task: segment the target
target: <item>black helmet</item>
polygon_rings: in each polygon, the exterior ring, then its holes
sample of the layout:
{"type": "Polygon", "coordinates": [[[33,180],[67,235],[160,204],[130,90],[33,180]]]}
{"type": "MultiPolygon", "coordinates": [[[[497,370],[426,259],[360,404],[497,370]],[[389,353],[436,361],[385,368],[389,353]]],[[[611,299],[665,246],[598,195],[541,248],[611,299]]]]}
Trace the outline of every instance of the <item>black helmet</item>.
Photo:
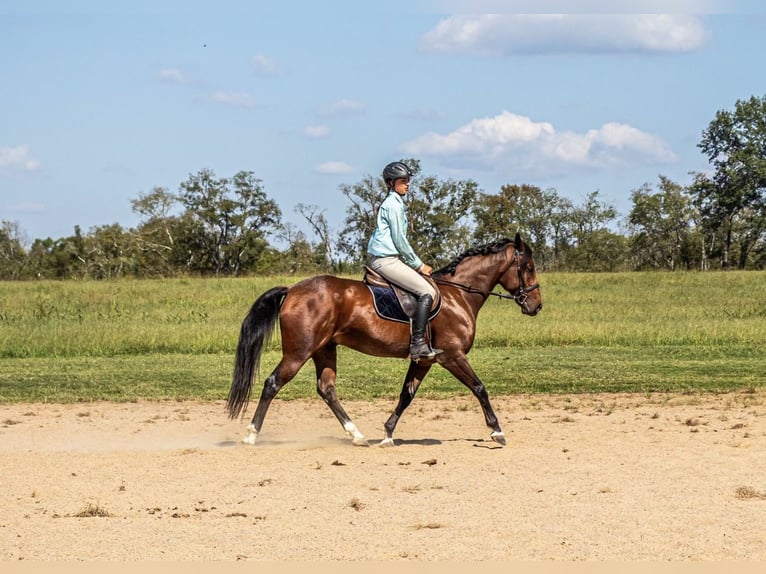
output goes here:
{"type": "Polygon", "coordinates": [[[384,169],[382,175],[385,182],[393,181],[400,178],[409,178],[413,176],[413,173],[405,163],[397,161],[388,164],[384,169]]]}

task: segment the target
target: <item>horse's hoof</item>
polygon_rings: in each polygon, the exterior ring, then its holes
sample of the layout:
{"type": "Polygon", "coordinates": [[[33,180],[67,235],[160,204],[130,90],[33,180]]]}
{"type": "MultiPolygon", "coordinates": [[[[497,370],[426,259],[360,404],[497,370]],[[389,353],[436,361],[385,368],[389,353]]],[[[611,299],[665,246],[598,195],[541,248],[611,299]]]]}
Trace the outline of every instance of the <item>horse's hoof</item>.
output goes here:
{"type": "Polygon", "coordinates": [[[395,445],[393,438],[389,437],[385,437],[378,445],[378,446],[383,447],[394,447],[395,445]]]}
{"type": "Polygon", "coordinates": [[[503,446],[507,444],[505,436],[503,432],[501,431],[496,431],[491,433],[491,437],[493,441],[503,446]]]}
{"type": "Polygon", "coordinates": [[[368,440],[364,437],[354,437],[352,440],[352,444],[356,446],[369,446],[369,444],[368,440]]]}
{"type": "Polygon", "coordinates": [[[352,443],[357,446],[370,446],[367,440],[364,436],[358,429],[354,423],[349,421],[343,425],[346,432],[348,436],[352,438],[352,443]]]}
{"type": "Polygon", "coordinates": [[[249,434],[241,440],[244,444],[255,445],[258,434],[254,427],[250,424],[247,428],[249,434]]]}

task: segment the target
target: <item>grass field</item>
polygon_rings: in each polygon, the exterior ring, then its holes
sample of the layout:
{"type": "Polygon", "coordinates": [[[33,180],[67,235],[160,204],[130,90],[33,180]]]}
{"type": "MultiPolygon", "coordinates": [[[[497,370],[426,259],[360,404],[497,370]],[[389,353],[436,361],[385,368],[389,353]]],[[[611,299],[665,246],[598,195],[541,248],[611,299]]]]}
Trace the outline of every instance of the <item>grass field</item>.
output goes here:
{"type": "MultiPolygon", "coordinates": [[[[523,317],[514,303],[491,298],[479,314],[476,343],[468,358],[492,395],[545,392],[721,392],[766,386],[766,272],[683,273],[540,274],[545,309],[536,318],[523,317]]],[[[138,280],[99,282],[0,282],[0,402],[40,401],[49,402],[156,399],[223,399],[227,395],[240,323],[255,298],[270,286],[297,282],[295,277],[269,278],[138,280]]],[[[397,397],[407,365],[406,361],[368,357],[340,348],[338,390],[341,398],[397,397]]],[[[419,392],[432,398],[469,392],[441,368],[434,367],[419,392]]],[[[308,364],[279,396],[285,398],[315,396],[312,365],[308,364]]],[[[277,334],[261,361],[266,375],[279,359],[277,334]]]]}

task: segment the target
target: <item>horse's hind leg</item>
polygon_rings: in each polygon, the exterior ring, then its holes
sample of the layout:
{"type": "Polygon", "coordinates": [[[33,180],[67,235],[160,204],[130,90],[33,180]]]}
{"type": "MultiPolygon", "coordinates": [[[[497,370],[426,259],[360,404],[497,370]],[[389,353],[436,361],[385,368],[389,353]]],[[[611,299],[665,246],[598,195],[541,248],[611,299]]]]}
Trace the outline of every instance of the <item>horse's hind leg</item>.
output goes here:
{"type": "Polygon", "coordinates": [[[337,358],[337,347],[334,343],[330,343],[316,352],[312,358],[316,366],[317,391],[352,439],[353,444],[359,446],[368,446],[367,440],[352,421],[341,405],[337,398],[335,387],[337,358]]]}
{"type": "Polygon", "coordinates": [[[394,446],[393,433],[399,419],[405,410],[411,403],[422,381],[425,377],[429,370],[431,365],[419,365],[415,362],[411,361],[400,395],[399,401],[394,411],[384,425],[386,436],[379,444],[381,446],[394,446]]]}
{"type": "Polygon", "coordinates": [[[297,373],[304,362],[290,361],[283,357],[281,361],[268,377],[266,378],[255,413],[250,424],[247,428],[248,434],[243,440],[244,443],[251,444],[255,444],[257,436],[260,432],[267,412],[272,401],[282,387],[290,381],[297,373]]]}

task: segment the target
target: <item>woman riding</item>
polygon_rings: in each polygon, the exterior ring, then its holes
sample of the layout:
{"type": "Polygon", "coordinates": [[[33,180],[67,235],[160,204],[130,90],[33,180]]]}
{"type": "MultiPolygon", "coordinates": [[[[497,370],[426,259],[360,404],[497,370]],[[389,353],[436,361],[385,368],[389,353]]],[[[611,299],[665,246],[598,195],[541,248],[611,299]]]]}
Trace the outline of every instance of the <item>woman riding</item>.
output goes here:
{"type": "Polygon", "coordinates": [[[432,359],[443,351],[439,349],[434,349],[426,342],[425,335],[429,314],[436,292],[434,288],[423,276],[431,276],[432,268],[426,264],[416,255],[407,238],[407,210],[403,199],[409,188],[412,171],[404,162],[392,162],[385,167],[382,175],[389,192],[378,211],[376,227],[368,243],[367,251],[371,258],[370,267],[392,283],[416,295],[417,305],[411,324],[410,356],[413,360],[424,359],[432,359]]]}

